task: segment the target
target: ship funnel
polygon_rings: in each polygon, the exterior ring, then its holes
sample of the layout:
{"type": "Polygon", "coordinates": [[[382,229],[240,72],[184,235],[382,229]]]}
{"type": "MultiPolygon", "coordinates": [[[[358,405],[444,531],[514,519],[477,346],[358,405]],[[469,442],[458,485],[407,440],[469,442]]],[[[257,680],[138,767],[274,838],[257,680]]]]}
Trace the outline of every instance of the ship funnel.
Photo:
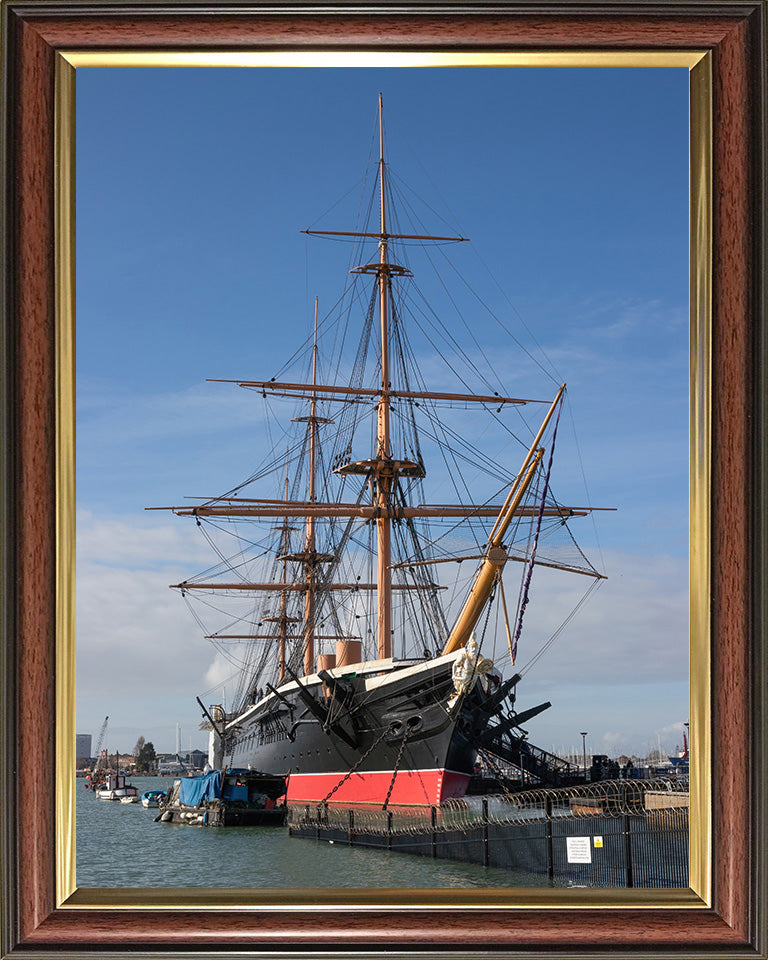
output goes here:
{"type": "Polygon", "coordinates": [[[336,647],[335,666],[340,667],[361,662],[362,656],[362,646],[360,640],[337,640],[336,647]]]}
{"type": "Polygon", "coordinates": [[[317,658],[317,672],[333,669],[336,666],[337,658],[335,654],[319,654],[317,658]]]}

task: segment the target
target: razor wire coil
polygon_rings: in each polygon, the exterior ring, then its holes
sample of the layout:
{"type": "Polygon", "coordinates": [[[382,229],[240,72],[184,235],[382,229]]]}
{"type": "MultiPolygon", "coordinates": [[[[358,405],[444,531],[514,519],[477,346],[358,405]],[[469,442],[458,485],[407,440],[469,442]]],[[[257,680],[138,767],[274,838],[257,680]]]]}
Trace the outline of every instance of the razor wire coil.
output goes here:
{"type": "Polygon", "coordinates": [[[416,836],[427,833],[467,832],[485,824],[522,824],[539,822],[547,818],[586,819],[593,816],[616,817],[653,814],[659,821],[672,820],[688,803],[689,777],[681,776],[644,780],[601,781],[575,787],[534,789],[508,793],[450,799],[432,807],[407,807],[391,805],[386,809],[325,804],[289,806],[289,823],[292,827],[319,823],[327,830],[347,831],[351,829],[369,834],[416,836]]]}

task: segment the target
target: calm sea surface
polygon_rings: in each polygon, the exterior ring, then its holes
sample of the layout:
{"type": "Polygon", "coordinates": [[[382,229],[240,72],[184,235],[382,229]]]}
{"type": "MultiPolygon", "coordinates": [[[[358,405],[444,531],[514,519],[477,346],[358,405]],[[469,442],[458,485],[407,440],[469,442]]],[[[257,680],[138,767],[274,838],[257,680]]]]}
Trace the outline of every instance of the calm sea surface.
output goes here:
{"type": "MultiPolygon", "coordinates": [[[[547,879],[508,871],[387,851],[353,848],[344,845],[289,837],[284,827],[208,828],[154,822],[158,809],[100,800],[77,780],[76,878],[78,887],[133,888],[161,887],[260,888],[449,888],[544,886],[547,879]]],[[[142,791],[149,789],[167,789],[174,778],[134,778],[130,781],[142,791]]]]}

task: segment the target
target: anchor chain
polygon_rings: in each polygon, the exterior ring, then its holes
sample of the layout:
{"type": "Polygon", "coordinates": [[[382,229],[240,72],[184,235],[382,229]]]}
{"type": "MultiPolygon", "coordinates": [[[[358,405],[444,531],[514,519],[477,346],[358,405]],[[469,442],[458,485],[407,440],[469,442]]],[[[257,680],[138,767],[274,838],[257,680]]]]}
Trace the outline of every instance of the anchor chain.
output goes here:
{"type": "Polygon", "coordinates": [[[392,725],[389,727],[385,728],[378,739],[370,747],[359,759],[333,788],[321,802],[321,805],[327,805],[328,801],[333,794],[354,774],[357,769],[367,758],[391,730],[392,725]]]}
{"type": "Polygon", "coordinates": [[[392,777],[386,797],[382,807],[383,811],[387,809],[389,801],[394,785],[398,769],[408,736],[408,730],[406,726],[394,766],[392,777]]]}

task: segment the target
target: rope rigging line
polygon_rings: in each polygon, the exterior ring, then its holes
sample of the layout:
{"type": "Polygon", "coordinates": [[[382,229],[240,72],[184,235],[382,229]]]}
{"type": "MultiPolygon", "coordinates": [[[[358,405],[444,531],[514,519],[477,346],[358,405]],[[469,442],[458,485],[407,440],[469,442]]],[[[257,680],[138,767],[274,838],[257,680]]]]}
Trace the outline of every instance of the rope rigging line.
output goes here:
{"type": "Polygon", "coordinates": [[[445,350],[419,319],[416,310],[416,299],[426,307],[426,311],[419,311],[426,321],[431,314],[435,322],[431,324],[435,329],[443,334],[443,339],[453,346],[458,356],[463,358],[470,369],[490,393],[498,392],[471,361],[467,354],[460,347],[457,340],[442,323],[418,286],[413,282],[412,288],[418,296],[409,302],[404,311],[411,319],[414,325],[421,333],[427,342],[441,359],[457,380],[468,392],[472,392],[472,384],[445,355],[445,350]]]}
{"type": "MultiPolygon", "coordinates": [[[[437,417],[436,410],[441,404],[426,399],[415,404],[411,402],[411,414],[415,419],[414,406],[419,407],[433,425],[433,429],[438,426],[444,437],[438,438],[437,433],[425,434],[439,444],[444,444],[446,435],[452,436],[458,444],[472,451],[478,459],[483,458],[485,462],[472,464],[478,467],[493,473],[493,462],[465,439],[465,433],[460,434],[454,431],[437,417]]],[[[498,415],[498,411],[493,411],[493,404],[483,404],[484,412],[518,443],[523,447],[527,448],[528,444],[515,434],[510,428],[498,415]]],[[[424,392],[428,392],[423,380],[418,373],[420,365],[407,340],[403,349],[403,364],[405,364],[405,353],[411,358],[411,368],[416,371],[419,384],[424,392]]],[[[523,419],[528,433],[534,435],[530,427],[523,419]]],[[[471,464],[472,460],[467,457],[467,462],[471,464]]],[[[452,402],[447,406],[454,406],[452,402]]]]}
{"type": "MultiPolygon", "coordinates": [[[[575,444],[580,471],[585,492],[586,502],[591,503],[591,499],[580,445],[578,439],[572,406],[568,402],[568,412],[575,444]]],[[[599,556],[601,569],[605,570],[605,563],[599,538],[596,520],[594,513],[591,516],[592,525],[599,556]]]]}
{"type": "MultiPolygon", "coordinates": [[[[353,311],[360,307],[365,317],[365,305],[370,297],[365,285],[358,275],[354,275],[348,288],[350,295],[343,314],[340,312],[334,324],[334,339],[328,356],[335,358],[335,365],[332,369],[334,376],[333,382],[344,381],[346,374],[341,372],[346,354],[346,343],[353,335],[358,341],[358,345],[365,338],[365,334],[361,335],[357,315],[353,316],[353,311]]],[[[360,257],[351,257],[350,261],[364,259],[361,252],[360,257]]]]}
{"type": "MultiPolygon", "coordinates": [[[[240,577],[243,582],[247,582],[247,577],[241,573],[241,568],[255,557],[244,557],[245,545],[248,541],[232,533],[243,545],[238,554],[243,558],[239,563],[233,563],[234,555],[229,557],[224,554],[206,528],[207,525],[199,524],[202,536],[213,552],[219,559],[220,563],[199,574],[198,577],[214,575],[213,571],[222,572],[230,572],[240,577]]],[[[218,525],[210,524],[215,529],[222,530],[218,525]]],[[[220,531],[230,533],[229,529],[220,531]]]]}
{"type": "Polygon", "coordinates": [[[523,592],[519,610],[515,633],[513,639],[512,656],[513,662],[516,655],[518,641],[522,631],[522,624],[529,597],[529,589],[532,577],[545,502],[549,485],[549,480],[553,462],[558,427],[563,404],[561,400],[556,418],[551,440],[548,463],[542,491],[533,542],[531,549],[528,567],[524,583],[523,592]]]}
{"type": "MultiPolygon", "coordinates": [[[[480,406],[496,425],[524,448],[529,445],[530,439],[526,443],[499,414],[499,410],[494,408],[494,403],[484,403],[480,406]]],[[[522,411],[524,405],[518,404],[513,404],[513,412],[519,419],[529,438],[533,437],[535,432],[531,425],[526,421],[522,411]]],[[[460,407],[461,402],[449,401],[438,402],[432,401],[431,406],[434,411],[440,406],[449,408],[460,407]]],[[[472,388],[462,381],[463,385],[472,393],[472,388]]],[[[424,401],[420,401],[418,405],[422,407],[428,406],[424,401]]],[[[419,327],[418,320],[412,315],[415,325],[419,327]]],[[[537,403],[545,401],[531,401],[537,403]]]]}
{"type": "MultiPolygon", "coordinates": [[[[526,574],[531,554],[531,544],[535,534],[533,525],[529,525],[524,551],[520,551],[526,559],[526,567],[518,585],[518,591],[515,614],[515,624],[521,619],[520,613],[524,606],[526,574]]],[[[510,662],[514,665],[516,657],[516,642],[513,636],[509,651],[510,657],[510,662]]],[[[538,500],[538,484],[535,493],[530,490],[526,498],[527,502],[538,500]]],[[[512,542],[516,542],[513,537],[512,542]]]]}
{"type": "MultiPolygon", "coordinates": [[[[424,252],[442,288],[462,326],[466,331],[489,369],[493,373],[497,388],[503,392],[505,388],[499,376],[495,373],[485,352],[470,326],[467,322],[455,299],[449,290],[442,276],[435,266],[429,250],[425,247],[424,252]]],[[[492,384],[471,359],[456,338],[438,318],[436,313],[418,288],[416,288],[429,313],[434,317],[447,340],[452,344],[458,355],[463,359],[466,364],[485,385],[490,391],[494,391],[492,384]]],[[[439,251],[447,262],[452,263],[445,255],[445,251],[439,251]]],[[[466,383],[456,370],[454,371],[461,381],[466,383]]],[[[452,264],[454,271],[458,273],[456,266],[452,264]]]]}
{"type": "Polygon", "coordinates": [[[534,655],[523,667],[518,670],[521,676],[525,675],[554,643],[586,603],[594,592],[602,586],[603,580],[593,579],[582,597],[556,630],[534,655]]]}
{"type": "MultiPolygon", "coordinates": [[[[301,358],[311,357],[314,343],[314,332],[313,328],[310,332],[294,351],[282,364],[271,379],[276,380],[282,376],[291,366],[301,358]]],[[[355,277],[347,282],[338,298],[325,315],[318,319],[318,335],[325,330],[326,325],[332,327],[337,324],[333,319],[334,311],[342,305],[347,297],[356,291],[357,285],[355,277]]],[[[262,388],[251,387],[254,390],[261,391],[262,388]]]]}
{"type": "MultiPolygon", "coordinates": [[[[542,372],[549,379],[554,383],[562,382],[559,378],[550,373],[534,355],[530,352],[501,320],[448,258],[444,256],[444,260],[473,296],[518,347],[542,372]]],[[[502,289],[505,298],[518,318],[534,341],[535,339],[515,307],[511,303],[502,289]]],[[[537,345],[545,357],[547,356],[537,342],[537,345]]],[[[483,262],[475,250],[481,263],[483,262]]],[[[552,365],[547,357],[548,364],[552,365]]]]}
{"type": "MultiPolygon", "coordinates": [[[[310,228],[314,228],[333,210],[338,206],[349,196],[360,187],[360,184],[365,185],[367,178],[367,171],[365,171],[355,184],[354,184],[343,194],[311,222],[310,228]]],[[[359,196],[363,196],[361,190],[359,196]]]]}
{"type": "Polygon", "coordinates": [[[551,368],[553,373],[549,373],[541,363],[528,351],[496,314],[489,310],[491,315],[506,334],[511,337],[520,348],[539,369],[555,383],[562,382],[562,378],[541,344],[537,340],[533,332],[528,326],[523,317],[495,276],[481,256],[478,250],[473,245],[472,249],[478,260],[484,268],[524,328],[526,332],[531,338],[539,351],[551,368]]]}
{"type": "MultiPolygon", "coordinates": [[[[271,434],[271,423],[269,418],[273,418],[277,422],[278,418],[274,414],[268,400],[265,405],[267,409],[268,417],[266,418],[267,428],[270,435],[270,446],[268,456],[272,457],[257,471],[224,493],[205,502],[205,505],[212,505],[222,500],[231,499],[244,488],[257,481],[277,472],[284,473],[286,461],[286,450],[284,446],[278,447],[272,439],[271,434]]],[[[283,438],[293,441],[288,446],[289,461],[296,455],[296,451],[301,449],[303,437],[296,438],[290,437],[286,429],[281,427],[283,438]]]]}
{"type": "MultiPolygon", "coordinates": [[[[421,433],[441,447],[446,446],[452,455],[478,470],[491,475],[504,484],[508,478],[509,474],[498,469],[497,463],[473,445],[465,436],[441,421],[429,404],[422,404],[420,408],[430,423],[441,428],[443,434],[442,438],[436,433],[430,433],[422,428],[421,433]],[[472,459],[471,454],[477,458],[472,459]],[[462,447],[466,452],[462,453],[462,447]]],[[[523,447],[527,448],[519,438],[514,437],[523,447]]]]}
{"type": "MultiPolygon", "coordinates": [[[[433,630],[429,632],[432,637],[435,630],[439,636],[447,637],[447,629],[444,612],[437,596],[437,592],[422,572],[420,581],[415,570],[410,570],[410,578],[417,589],[404,592],[400,606],[403,615],[402,632],[403,654],[405,656],[409,648],[415,649],[436,646],[433,642],[427,643],[427,625],[431,623],[433,630]]],[[[406,583],[409,577],[404,577],[406,583]]]]}
{"type": "MultiPolygon", "coordinates": [[[[423,251],[454,309],[456,314],[480,353],[502,390],[504,389],[485,352],[476,338],[474,332],[467,322],[453,297],[442,279],[442,272],[438,270],[429,251],[432,246],[441,247],[445,244],[430,244],[420,243],[423,251]]],[[[468,365],[480,378],[484,379],[478,367],[472,361],[445,326],[439,321],[435,312],[427,303],[428,310],[432,313],[440,327],[453,343],[456,350],[464,358],[468,365]]],[[[406,197],[404,192],[398,191],[398,198],[411,215],[412,221],[427,232],[428,228],[413,206],[406,197]]],[[[477,299],[489,313],[493,314],[489,307],[471,287],[452,261],[448,259],[445,250],[438,250],[445,260],[477,299]]],[[[515,341],[521,349],[525,349],[515,338],[515,341]]],[[[486,385],[491,389],[489,381],[485,380],[486,385]]]]}
{"type": "MultiPolygon", "coordinates": [[[[464,232],[458,224],[458,220],[448,221],[438,210],[433,207],[402,178],[394,171],[390,170],[390,178],[394,183],[399,191],[398,195],[402,198],[404,204],[415,214],[415,208],[405,199],[406,191],[412,194],[417,199],[438,219],[450,229],[456,232],[461,237],[464,232]]],[[[431,179],[428,171],[424,167],[416,153],[406,141],[406,144],[422,170],[430,181],[430,184],[435,191],[447,210],[454,216],[449,206],[441,195],[437,187],[431,179]]],[[[422,225],[423,221],[420,216],[415,216],[415,221],[422,225]]]]}

